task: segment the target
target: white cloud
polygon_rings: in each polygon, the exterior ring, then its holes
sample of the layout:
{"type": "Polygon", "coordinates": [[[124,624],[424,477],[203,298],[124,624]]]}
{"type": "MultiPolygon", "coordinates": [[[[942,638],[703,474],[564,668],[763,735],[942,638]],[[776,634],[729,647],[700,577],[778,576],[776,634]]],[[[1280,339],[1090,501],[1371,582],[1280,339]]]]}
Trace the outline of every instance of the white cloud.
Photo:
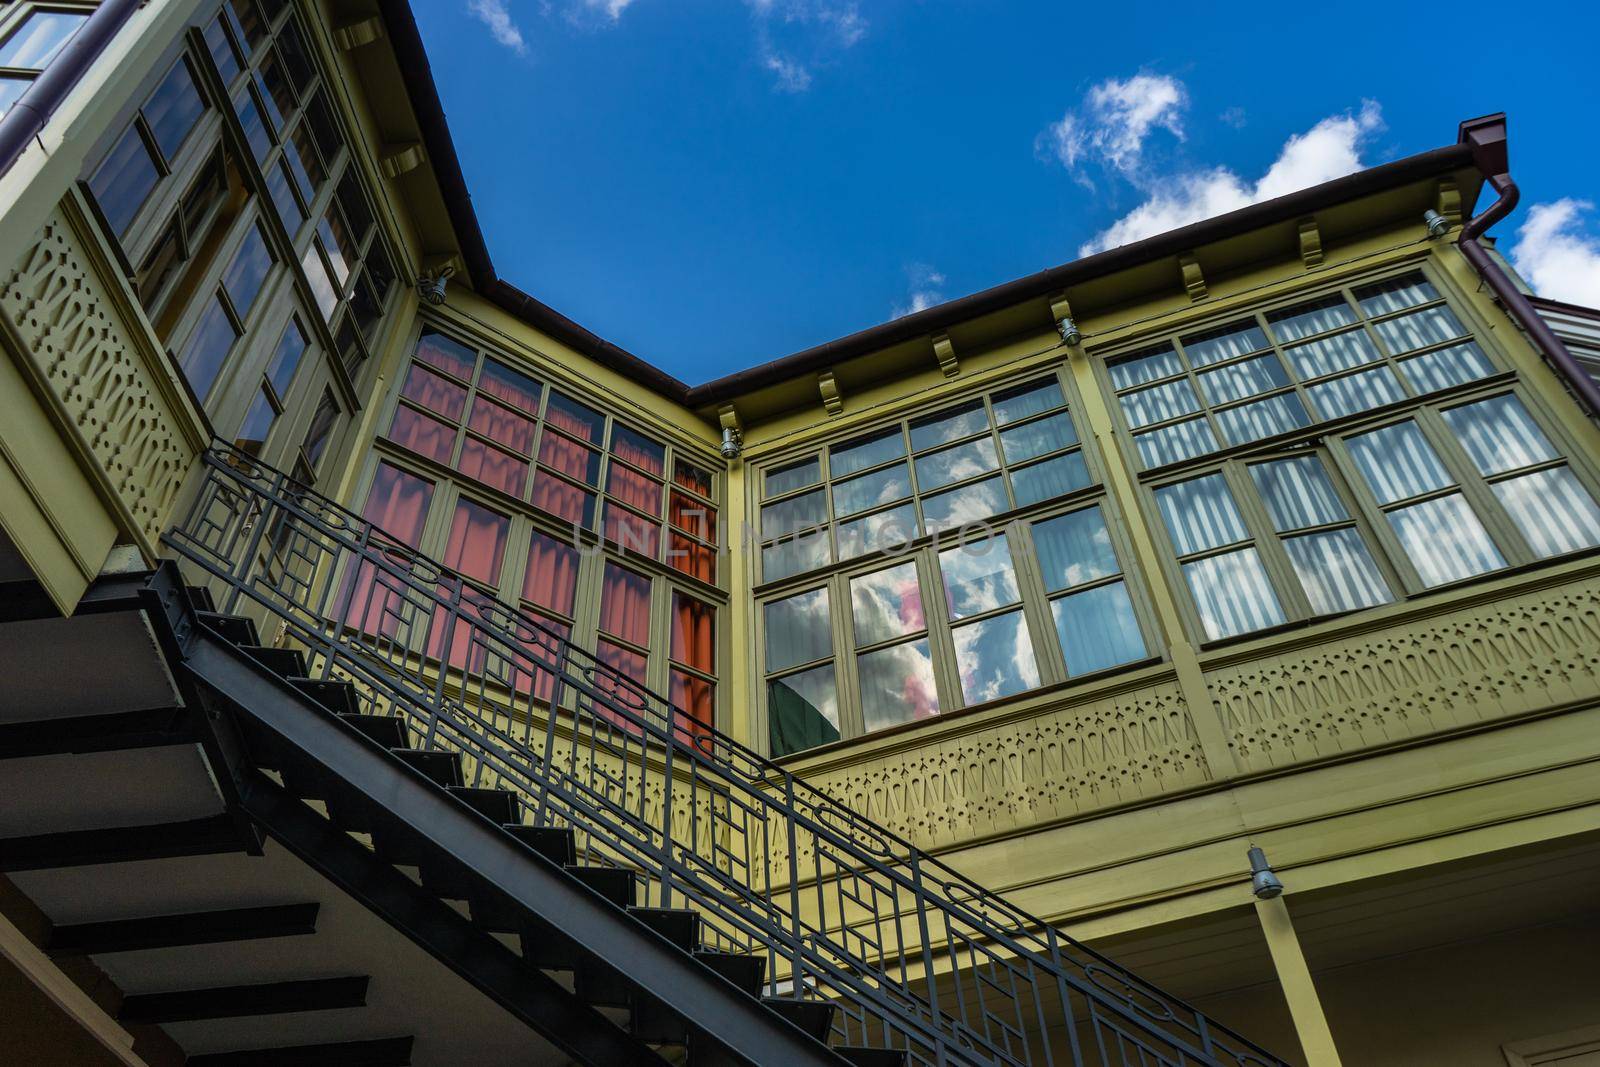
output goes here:
{"type": "Polygon", "coordinates": [[[907,267],[909,290],[906,302],[895,306],[890,318],[898,318],[924,310],[943,301],[942,287],[946,280],[945,275],[927,264],[917,263],[907,267]]]}
{"type": "Polygon", "coordinates": [[[616,23],[635,0],[578,0],[577,6],[568,12],[569,20],[581,26],[587,25],[593,27],[595,15],[607,22],[616,23]]]}
{"type": "Polygon", "coordinates": [[[520,30],[511,16],[505,0],[468,0],[468,8],[472,15],[488,26],[495,40],[520,56],[526,54],[527,46],[520,30]]]}
{"type": "Polygon", "coordinates": [[[1035,146],[1071,170],[1079,170],[1083,164],[1093,159],[1125,174],[1136,174],[1142,162],[1146,141],[1154,130],[1163,129],[1179,140],[1184,138],[1183,115],[1189,103],[1185,83],[1167,75],[1139,74],[1125,80],[1109,79],[1090,88],[1078,110],[1070,110],[1040,134],[1035,146]]]}
{"type": "Polygon", "coordinates": [[[1247,114],[1242,107],[1235,106],[1225,109],[1218,117],[1223,123],[1235,129],[1242,129],[1247,123],[1247,114]]]}
{"type": "Polygon", "coordinates": [[[1327,117],[1308,131],[1288,138],[1275,162],[1259,180],[1250,182],[1226,167],[1186,171],[1157,178],[1146,175],[1140,184],[1148,191],[1145,201],[1080,247],[1080,255],[1093,254],[1340,177],[1363,168],[1359,150],[1367,140],[1383,128],[1380,106],[1374,101],[1364,101],[1359,112],[1327,117]]]}
{"type": "Polygon", "coordinates": [[[779,91],[789,93],[801,93],[810,88],[812,78],[809,70],[796,61],[775,51],[770,44],[763,44],[761,55],[763,67],[774,75],[774,87],[779,91]]]}
{"type": "Polygon", "coordinates": [[[757,54],[762,67],[772,75],[775,91],[800,94],[811,87],[814,68],[826,65],[836,52],[854,47],[866,36],[868,25],[854,0],[745,0],[755,23],[757,54]]]}
{"type": "Polygon", "coordinates": [[[1595,209],[1591,201],[1564,198],[1553,202],[1532,206],[1517,233],[1518,241],[1511,251],[1512,264],[1541,296],[1591,307],[1600,307],[1600,237],[1582,231],[1582,215],[1595,209]]]}

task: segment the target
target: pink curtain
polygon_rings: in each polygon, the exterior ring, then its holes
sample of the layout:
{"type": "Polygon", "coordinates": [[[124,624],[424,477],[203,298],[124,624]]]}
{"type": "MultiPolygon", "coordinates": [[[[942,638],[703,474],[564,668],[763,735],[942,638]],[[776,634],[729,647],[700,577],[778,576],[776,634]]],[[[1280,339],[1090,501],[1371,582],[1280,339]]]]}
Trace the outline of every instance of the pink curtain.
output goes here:
{"type": "Polygon", "coordinates": [[[443,561],[447,567],[492,586],[497,585],[509,528],[509,519],[463,498],[457,504],[443,561]]]}
{"type": "Polygon", "coordinates": [[[611,448],[612,453],[627,462],[658,477],[663,473],[664,461],[664,448],[659,444],[623,426],[614,426],[611,448]]]}
{"type": "MultiPolygon", "coordinates": [[[[419,541],[433,492],[432,483],[383,462],[378,468],[363,511],[363,518],[379,527],[396,542],[415,548],[419,541]]],[[[338,598],[344,622],[366,633],[395,637],[401,621],[399,595],[389,591],[393,579],[381,578],[372,564],[363,564],[347,572],[338,598]]]]}
{"type": "Polygon", "coordinates": [[[715,507],[673,490],[669,495],[669,520],[672,525],[705,541],[712,541],[716,537],[717,513],[715,507]]]}
{"type": "Polygon", "coordinates": [[[541,385],[532,379],[492,360],[486,360],[478,385],[479,393],[495,397],[530,414],[537,413],[541,385]]]}
{"type": "Polygon", "coordinates": [[[599,453],[565,437],[555,433],[546,432],[541,440],[538,459],[543,465],[589,485],[594,485],[598,477],[599,463],[599,453]]]}
{"type": "Polygon", "coordinates": [[[608,494],[629,505],[652,516],[661,516],[661,483],[627,467],[613,463],[608,473],[606,490],[608,494]]]}
{"type": "Polygon", "coordinates": [[[672,600],[672,625],[670,639],[670,653],[672,661],[708,674],[714,671],[714,626],[715,610],[713,606],[675,591],[672,600]]]}
{"type": "Polygon", "coordinates": [[[532,539],[522,594],[523,599],[547,609],[568,616],[573,614],[580,556],[577,549],[535,530],[532,539]]]}
{"type": "Polygon", "coordinates": [[[710,473],[681,460],[676,460],[674,467],[674,480],[676,484],[705,497],[710,497],[712,489],[712,477],[710,473]]]}
{"type": "Polygon", "coordinates": [[[710,752],[709,729],[713,726],[714,706],[714,687],[711,682],[680,671],[673,671],[670,678],[669,701],[675,712],[674,734],[683,742],[710,752]]]}
{"type": "Polygon", "coordinates": [[[557,392],[552,391],[545,418],[547,425],[555,427],[581,440],[597,444],[601,441],[605,416],[557,392]]]}
{"type": "Polygon", "coordinates": [[[463,379],[470,379],[476,362],[476,354],[469,348],[454,340],[436,332],[425,331],[417,343],[416,358],[463,379]]]}
{"type": "MultiPolygon", "coordinates": [[[[649,578],[608,562],[604,567],[599,618],[599,630],[638,646],[649,646],[651,582],[649,578]]],[[[637,680],[643,684],[642,673],[637,680]]]]}
{"type": "Polygon", "coordinates": [[[464,475],[514,496],[521,497],[528,469],[526,461],[468,436],[463,442],[461,456],[456,468],[464,475]]]}
{"type": "Polygon", "coordinates": [[[388,436],[393,442],[413,452],[441,463],[449,462],[457,431],[454,427],[402,404],[397,406],[388,436]]]}
{"type": "Polygon", "coordinates": [[[466,395],[465,388],[419,365],[413,364],[402,390],[402,395],[454,422],[459,422],[466,395]]]}
{"type": "Polygon", "coordinates": [[[602,527],[603,536],[627,550],[643,554],[653,559],[659,554],[661,526],[623,509],[612,503],[606,503],[602,527]]]}
{"type": "Polygon", "coordinates": [[[715,583],[716,553],[712,548],[695,542],[676,532],[670,532],[666,561],[669,565],[683,573],[708,583],[715,583]]]}
{"type": "Polygon", "coordinates": [[[589,528],[593,523],[594,496],[543,471],[535,472],[530,502],[533,506],[576,527],[589,528]]]}
{"type": "Polygon", "coordinates": [[[468,424],[475,431],[512,450],[526,455],[531,451],[535,425],[533,421],[480,395],[474,401],[468,424]]]}

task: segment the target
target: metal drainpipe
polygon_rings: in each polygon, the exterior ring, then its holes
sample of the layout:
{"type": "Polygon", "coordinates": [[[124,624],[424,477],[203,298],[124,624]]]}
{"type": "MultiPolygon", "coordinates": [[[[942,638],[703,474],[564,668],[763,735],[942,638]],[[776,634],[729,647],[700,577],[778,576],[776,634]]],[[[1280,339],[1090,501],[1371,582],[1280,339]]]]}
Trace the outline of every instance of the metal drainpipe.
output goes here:
{"type": "Polygon", "coordinates": [[[1474,161],[1498,194],[1496,201],[1464,225],[1457,244],[1464,256],[1501,301],[1509,315],[1528,333],[1536,346],[1592,417],[1600,418],[1600,386],[1583,369],[1533,305],[1478,240],[1485,230],[1515,209],[1521,193],[1509,174],[1505,138],[1505,119],[1503,114],[1462,123],[1461,140],[1474,146],[1474,161]]]}

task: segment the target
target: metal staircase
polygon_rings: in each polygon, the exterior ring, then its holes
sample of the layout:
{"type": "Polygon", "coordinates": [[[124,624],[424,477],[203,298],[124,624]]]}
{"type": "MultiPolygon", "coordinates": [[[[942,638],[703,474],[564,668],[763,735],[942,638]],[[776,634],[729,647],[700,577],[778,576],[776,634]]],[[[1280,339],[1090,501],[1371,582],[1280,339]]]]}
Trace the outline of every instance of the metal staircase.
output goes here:
{"type": "MultiPolygon", "coordinates": [[[[823,1062],[947,1064],[1272,1065],[1282,1061],[967,879],[726,736],[677,716],[665,699],[281,472],[220,446],[205,457],[203,481],[186,516],[164,540],[207,591],[185,666],[234,710],[248,767],[237,784],[245,811],[283,842],[324,872],[386,902],[367,904],[413,934],[470,941],[485,934],[519,945],[522,967],[507,978],[504,961],[485,953],[486,976],[552,1005],[625,1014],[615,1036],[640,1057],[681,1049],[689,1062],[823,1062]],[[374,875],[372,859],[419,868],[420,884],[374,875]],[[395,788],[396,775],[429,788],[395,788]]],[[[574,1053],[589,1062],[623,1062],[616,1049],[574,1053]]],[[[168,604],[180,630],[190,605],[168,604]]]]}

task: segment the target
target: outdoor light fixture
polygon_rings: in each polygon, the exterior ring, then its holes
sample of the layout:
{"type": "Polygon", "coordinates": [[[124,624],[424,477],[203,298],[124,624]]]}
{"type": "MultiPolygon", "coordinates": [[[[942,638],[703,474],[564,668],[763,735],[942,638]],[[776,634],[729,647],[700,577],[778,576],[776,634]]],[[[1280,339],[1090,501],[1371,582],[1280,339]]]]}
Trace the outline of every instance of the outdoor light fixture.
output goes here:
{"type": "Polygon", "coordinates": [[[1261,847],[1251,846],[1247,852],[1252,872],[1252,891],[1254,896],[1263,900],[1273,899],[1283,892],[1283,885],[1270,866],[1261,847]]]}
{"type": "Polygon", "coordinates": [[[1064,317],[1057,322],[1057,328],[1064,343],[1070,347],[1074,347],[1080,344],[1082,337],[1072,317],[1064,317]]]}
{"type": "Polygon", "coordinates": [[[1435,210],[1430,208],[1424,212],[1424,219],[1426,224],[1428,237],[1432,239],[1440,239],[1452,228],[1449,220],[1435,210]]]}
{"type": "Polygon", "coordinates": [[[454,267],[447,265],[432,274],[423,274],[419,279],[417,285],[418,294],[428,305],[439,306],[445,302],[447,280],[454,274],[454,267]]]}
{"type": "Polygon", "coordinates": [[[742,436],[738,430],[732,427],[724,427],[722,431],[722,437],[719,451],[724,458],[731,460],[737,459],[742,451],[742,436]]]}

